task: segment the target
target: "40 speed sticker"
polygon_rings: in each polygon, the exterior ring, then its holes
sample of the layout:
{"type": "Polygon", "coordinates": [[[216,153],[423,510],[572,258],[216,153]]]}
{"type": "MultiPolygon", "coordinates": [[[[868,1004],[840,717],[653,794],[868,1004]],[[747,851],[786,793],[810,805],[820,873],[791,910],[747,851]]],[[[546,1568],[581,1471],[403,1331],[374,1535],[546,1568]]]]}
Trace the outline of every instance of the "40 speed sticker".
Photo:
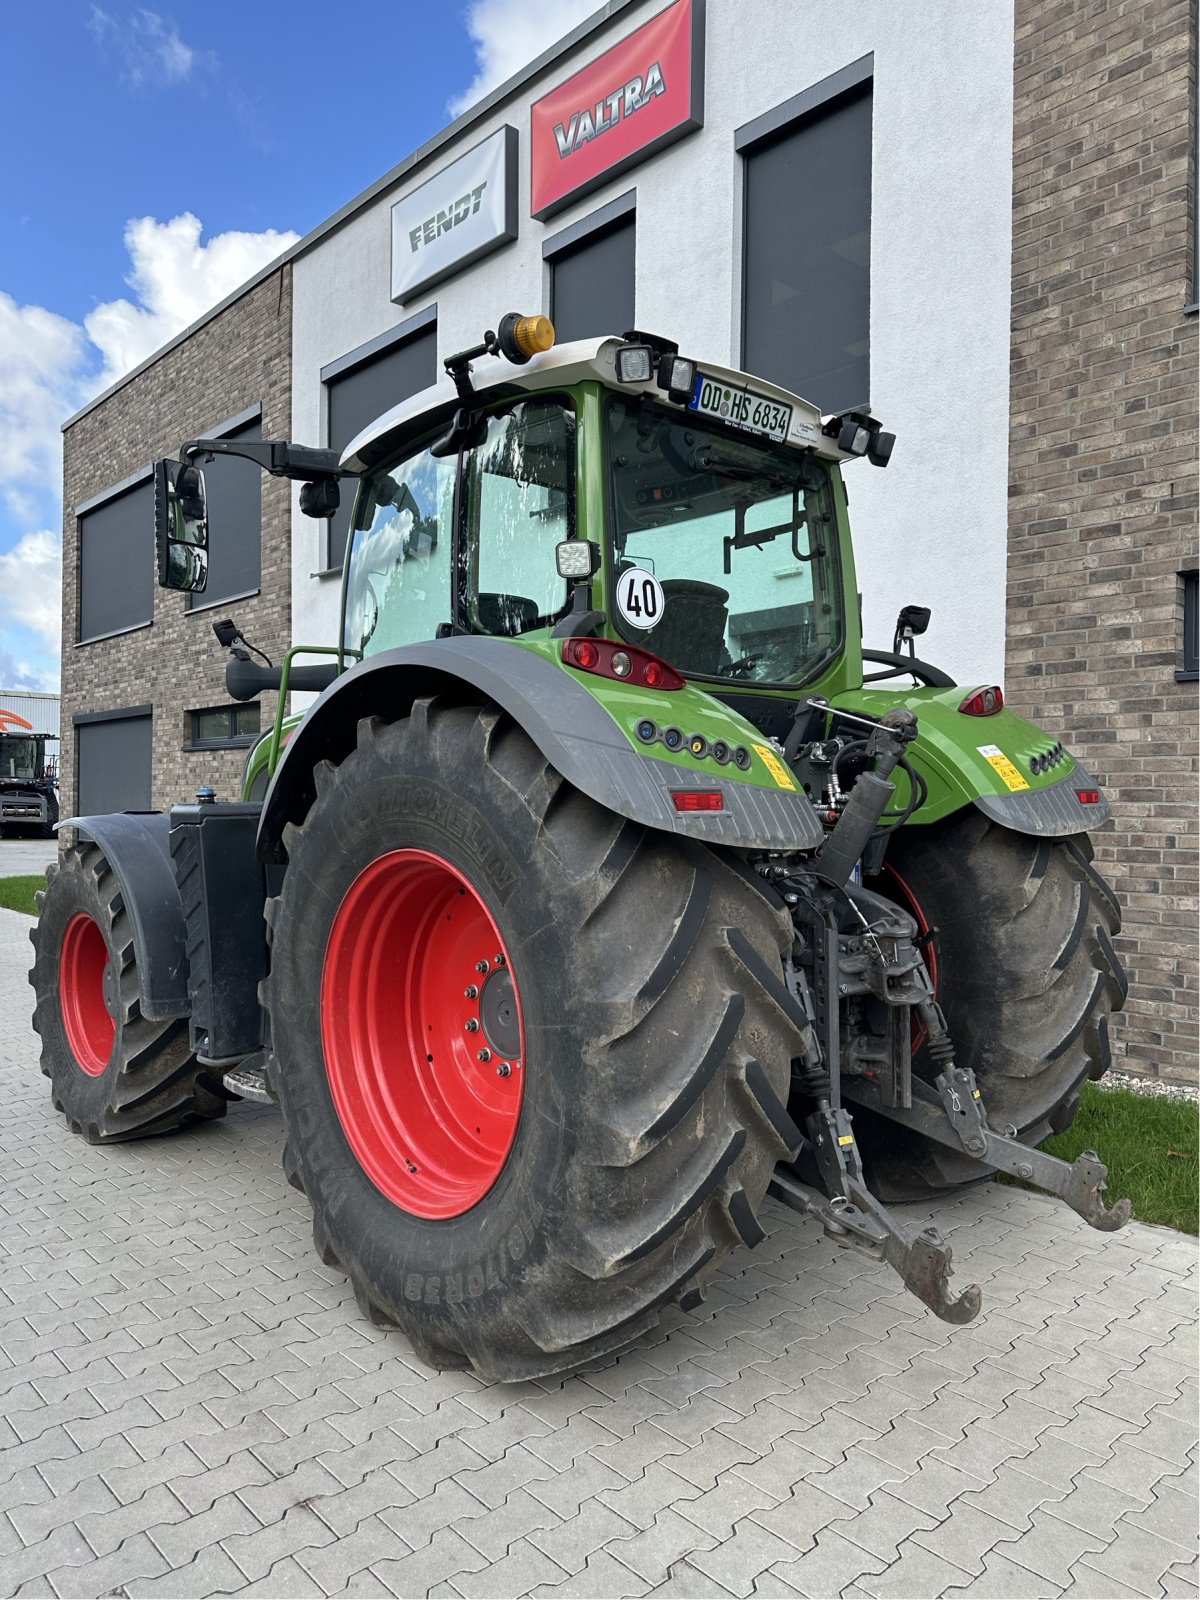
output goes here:
{"type": "Polygon", "coordinates": [[[663,589],[656,577],[648,571],[634,567],[622,572],[617,581],[617,604],[621,617],[633,627],[642,630],[652,629],[662,617],[665,605],[663,589]]]}
{"type": "Polygon", "coordinates": [[[978,751],[998,774],[1010,791],[1028,790],[1030,786],[1013,762],[995,744],[977,747],[978,751]]]}

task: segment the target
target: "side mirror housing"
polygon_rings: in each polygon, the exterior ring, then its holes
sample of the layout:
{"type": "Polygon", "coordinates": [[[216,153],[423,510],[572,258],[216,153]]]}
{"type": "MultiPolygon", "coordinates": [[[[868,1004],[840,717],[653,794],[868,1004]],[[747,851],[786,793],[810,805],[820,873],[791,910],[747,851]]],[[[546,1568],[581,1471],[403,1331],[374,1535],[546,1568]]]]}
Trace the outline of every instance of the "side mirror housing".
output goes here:
{"type": "Polygon", "coordinates": [[[155,540],[159,587],[196,594],[205,590],[207,580],[208,528],[204,475],[198,467],[171,460],[158,460],[153,471],[155,540]]]}

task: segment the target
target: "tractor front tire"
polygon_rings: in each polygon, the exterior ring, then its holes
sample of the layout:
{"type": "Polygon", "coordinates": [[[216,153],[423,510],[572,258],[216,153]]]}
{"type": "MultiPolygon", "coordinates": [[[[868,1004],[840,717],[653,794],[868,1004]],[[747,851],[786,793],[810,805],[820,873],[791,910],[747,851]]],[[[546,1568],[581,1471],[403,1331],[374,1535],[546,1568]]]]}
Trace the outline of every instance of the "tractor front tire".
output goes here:
{"type": "MultiPolygon", "coordinates": [[[[1084,1082],[1101,1077],[1112,1062],[1108,1018],[1124,1004],[1128,983],[1112,941],[1120,926],[1119,906],[1111,889],[1094,867],[1088,835],[1041,839],[1011,832],[972,808],[936,825],[906,828],[891,842],[882,876],[871,884],[914,914],[932,949],[931,969],[958,1065],[973,1068],[992,1128],[1013,1130],[1031,1146],[1072,1123],[1084,1082]]],[[[912,1199],[980,1178],[981,1168],[967,1157],[864,1113],[860,1141],[874,1186],[885,1200],[912,1199]]],[[[937,1070],[921,1046],[914,1051],[914,1072],[931,1080],[937,1070]]]]}
{"type": "Polygon", "coordinates": [[[150,1021],[141,1014],[138,972],[130,922],[115,874],[99,847],[83,840],[47,869],[47,889],[38,893],[39,918],[30,935],[36,956],[29,976],[37,997],[32,1024],[41,1037],[41,1071],[50,1079],[53,1102],[73,1131],[94,1144],[119,1142],[161,1133],[224,1115],[229,1097],[217,1078],[202,1068],[189,1048],[186,1020],[150,1021]]]}
{"type": "Polygon", "coordinates": [[[285,1172],[311,1201],[317,1250],[349,1274],[362,1310],[378,1325],[398,1325],[433,1367],[469,1366],[487,1380],[511,1380],[565,1371],[626,1346],[655,1324],[665,1302],[693,1303],[721,1256],[763,1237],[756,1215],[776,1161],[794,1152],[800,1138],[785,1109],[791,1058],[803,1052],[805,1020],[781,981],[781,956],[791,943],[790,920],[743,876],[701,845],[646,830],[600,808],[552,770],[520,727],[497,709],[421,700],[402,721],[364,720],[345,760],[315,769],[315,800],[303,822],[285,829],[288,864],[280,896],[268,904],[272,1081],[286,1125],[285,1172]]]}

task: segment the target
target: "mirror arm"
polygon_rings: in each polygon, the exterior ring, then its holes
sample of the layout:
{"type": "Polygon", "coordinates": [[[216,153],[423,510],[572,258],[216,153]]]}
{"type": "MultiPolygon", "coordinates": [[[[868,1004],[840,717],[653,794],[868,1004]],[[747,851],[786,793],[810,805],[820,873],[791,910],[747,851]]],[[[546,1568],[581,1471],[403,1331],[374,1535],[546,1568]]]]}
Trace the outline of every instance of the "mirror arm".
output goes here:
{"type": "Polygon", "coordinates": [[[303,446],[284,441],[243,442],[218,439],[199,439],[186,442],[181,446],[180,455],[185,462],[192,463],[199,457],[210,459],[218,455],[242,457],[253,462],[270,475],[299,481],[316,482],[334,480],[354,475],[340,468],[338,451],[303,446]]]}

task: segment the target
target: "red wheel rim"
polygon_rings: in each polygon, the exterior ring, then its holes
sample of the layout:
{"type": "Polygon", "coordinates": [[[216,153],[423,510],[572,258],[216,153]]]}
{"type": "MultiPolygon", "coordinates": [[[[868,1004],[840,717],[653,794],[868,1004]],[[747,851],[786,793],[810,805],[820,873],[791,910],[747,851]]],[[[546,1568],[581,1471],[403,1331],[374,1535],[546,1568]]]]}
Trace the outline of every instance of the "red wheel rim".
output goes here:
{"type": "Polygon", "coordinates": [[[357,876],[338,907],[326,946],[321,985],[321,1032],[327,1075],[339,1122],[358,1161],[375,1186],[398,1207],[421,1218],[461,1216],[485,1196],[503,1170],[515,1136],[523,1097],[524,1037],[519,995],[503,941],[488,908],[467,879],[444,859],[425,851],[405,848],[380,856],[357,876]]]}
{"type": "MultiPolygon", "coordinates": [[[[892,898],[911,914],[917,923],[920,938],[930,934],[932,927],[919,900],[907,882],[890,863],[884,862],[883,876],[889,883],[892,898]]],[[[938,965],[935,939],[929,939],[920,947],[936,998],[938,988],[938,965]]],[[[911,1051],[914,1056],[926,1038],[925,1028],[914,1012],[911,1025],[911,1051]]]]}
{"type": "Polygon", "coordinates": [[[77,1066],[88,1075],[97,1076],[104,1072],[111,1059],[117,1026],[106,1002],[106,983],[110,978],[109,954],[103,933],[96,922],[85,912],[71,917],[64,934],[59,958],[59,990],[61,1014],[68,1044],[77,1066]]]}

